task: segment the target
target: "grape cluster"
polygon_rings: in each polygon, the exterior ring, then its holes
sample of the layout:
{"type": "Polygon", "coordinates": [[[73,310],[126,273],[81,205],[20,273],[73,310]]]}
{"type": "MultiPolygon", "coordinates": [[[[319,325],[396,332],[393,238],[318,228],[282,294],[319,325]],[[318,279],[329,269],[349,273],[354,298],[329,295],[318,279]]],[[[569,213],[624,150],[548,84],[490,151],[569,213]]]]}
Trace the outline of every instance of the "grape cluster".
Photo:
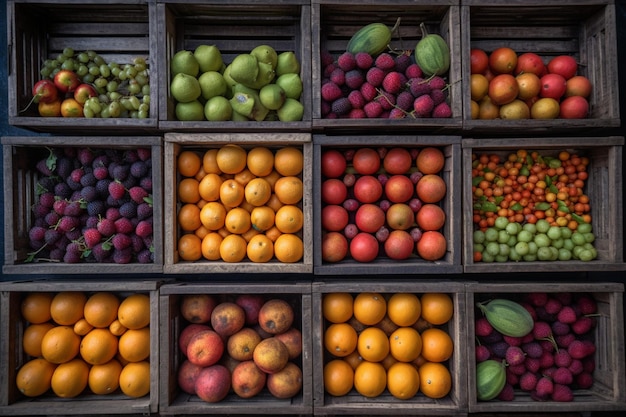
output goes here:
{"type": "Polygon", "coordinates": [[[94,149],[83,147],[50,148],[49,155],[37,161],[36,168],[40,175],[36,185],[37,198],[32,208],[33,222],[29,232],[29,242],[31,250],[25,262],[47,261],[71,263],[88,262],[100,262],[124,264],[132,262],[154,263],[151,150],[147,147],[128,150],[94,149]]]}
{"type": "Polygon", "coordinates": [[[67,47],[56,58],[46,59],[39,72],[43,78],[53,79],[55,74],[61,70],[69,70],[75,72],[83,83],[92,84],[96,89],[99,96],[88,99],[83,108],[84,116],[88,118],[145,118],[149,117],[150,101],[150,79],[149,70],[145,59],[141,57],[134,58],[132,63],[123,64],[115,62],[107,62],[95,51],[89,50],[77,53],[72,48],[67,47]]]}

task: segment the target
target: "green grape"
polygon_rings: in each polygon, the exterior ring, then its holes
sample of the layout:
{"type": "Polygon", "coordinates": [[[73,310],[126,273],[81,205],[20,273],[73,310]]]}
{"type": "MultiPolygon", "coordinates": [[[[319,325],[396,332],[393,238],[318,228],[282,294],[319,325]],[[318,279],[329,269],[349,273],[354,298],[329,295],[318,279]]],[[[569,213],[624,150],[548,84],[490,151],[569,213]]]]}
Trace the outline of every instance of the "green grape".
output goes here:
{"type": "Polygon", "coordinates": [[[89,70],[87,66],[83,64],[79,64],[78,68],[76,70],[77,75],[81,77],[82,77],[89,73],[89,70]]]}
{"type": "Polygon", "coordinates": [[[139,106],[138,110],[141,112],[145,112],[148,113],[149,111],[149,105],[145,104],[147,103],[143,103],[139,106]]]}
{"type": "Polygon", "coordinates": [[[129,112],[131,113],[129,114],[130,118],[136,119],[138,118],[138,114],[139,112],[135,110],[129,112]]]}
{"type": "Polygon", "coordinates": [[[142,87],[148,83],[149,81],[148,77],[146,75],[139,73],[135,78],[136,82],[142,87]]]}
{"type": "Polygon", "coordinates": [[[147,95],[143,95],[142,99],[142,103],[144,103],[148,105],[150,104],[150,96],[149,94],[147,95]]]}
{"type": "Polygon", "coordinates": [[[134,67],[130,65],[126,65],[124,70],[127,74],[129,78],[133,78],[137,75],[137,71],[134,67]]]}
{"type": "Polygon", "coordinates": [[[128,110],[132,110],[133,108],[133,106],[129,98],[125,97],[124,96],[121,100],[120,98],[120,103],[124,109],[128,110]]]}
{"type": "Polygon", "coordinates": [[[100,66],[106,63],[102,57],[98,55],[96,55],[93,59],[93,60],[96,65],[100,66]]]}
{"type": "Polygon", "coordinates": [[[144,58],[142,57],[135,57],[133,60],[133,64],[136,66],[146,66],[146,62],[144,58]]]}
{"type": "Polygon", "coordinates": [[[85,52],[87,53],[90,60],[93,60],[97,55],[97,53],[96,52],[92,50],[89,50],[85,52]]]}
{"type": "Polygon", "coordinates": [[[76,66],[75,67],[75,63],[73,59],[67,59],[62,63],[61,68],[67,70],[74,71],[76,66]]]}
{"type": "Polygon", "coordinates": [[[95,113],[89,108],[85,107],[83,107],[83,114],[85,118],[93,118],[95,117],[95,113]]]}
{"type": "Polygon", "coordinates": [[[95,66],[90,67],[89,69],[89,73],[95,76],[99,76],[100,75],[100,71],[99,67],[94,65],[95,66]]]}
{"type": "Polygon", "coordinates": [[[82,52],[77,55],[77,57],[78,61],[84,64],[85,64],[90,61],[89,56],[86,52],[82,52]]]}
{"type": "Polygon", "coordinates": [[[60,66],[60,62],[58,60],[54,59],[50,59],[45,61],[44,65],[52,70],[59,67],[60,66]]]}
{"type": "Polygon", "coordinates": [[[108,92],[108,96],[110,100],[111,101],[117,101],[121,99],[123,97],[122,94],[116,91],[110,91],[112,92],[108,92]]]}
{"type": "Polygon", "coordinates": [[[104,88],[107,86],[108,82],[106,79],[107,78],[99,77],[94,82],[94,83],[97,88],[104,88]]]}
{"type": "Polygon", "coordinates": [[[101,118],[110,118],[111,116],[110,111],[108,107],[109,106],[105,107],[104,107],[101,112],[100,115],[101,118]]]}
{"type": "Polygon", "coordinates": [[[54,68],[52,71],[51,75],[49,76],[54,77],[61,69],[59,68],[54,68]]]}
{"type": "Polygon", "coordinates": [[[49,77],[52,71],[52,70],[46,67],[43,67],[40,71],[40,75],[44,78],[45,78],[49,77]]]}
{"type": "Polygon", "coordinates": [[[95,114],[99,114],[101,112],[102,108],[102,107],[98,98],[96,97],[91,97],[86,101],[85,106],[88,106],[90,110],[94,112],[95,114]]]}
{"type": "Polygon", "coordinates": [[[90,84],[94,82],[95,80],[95,76],[91,74],[87,73],[82,77],[82,81],[85,83],[90,83],[90,84]]]}
{"type": "Polygon", "coordinates": [[[148,117],[148,113],[149,112],[145,111],[140,110],[138,113],[138,118],[143,119],[147,118],[148,117]]]}
{"type": "Polygon", "coordinates": [[[106,86],[108,92],[116,92],[119,86],[118,82],[114,80],[110,80],[106,86]]]}
{"type": "Polygon", "coordinates": [[[110,101],[109,97],[105,94],[100,94],[98,97],[99,101],[103,104],[108,104],[110,101]]]}
{"type": "Polygon", "coordinates": [[[102,76],[107,77],[109,77],[111,73],[111,71],[107,64],[103,64],[98,68],[100,68],[100,72],[102,76]]]}
{"type": "Polygon", "coordinates": [[[128,98],[128,99],[131,104],[132,108],[128,110],[138,110],[141,104],[139,99],[135,96],[132,96],[128,98]]]}
{"type": "Polygon", "coordinates": [[[128,76],[126,72],[124,71],[120,71],[118,75],[118,77],[120,81],[124,81],[128,79],[128,76]]]}
{"type": "Polygon", "coordinates": [[[129,81],[128,89],[129,93],[135,95],[140,93],[141,91],[141,87],[137,82],[135,79],[129,81]]]}
{"type": "Polygon", "coordinates": [[[121,71],[119,67],[115,67],[111,68],[111,74],[115,77],[119,77],[119,75],[121,71]]]}
{"type": "Polygon", "coordinates": [[[119,64],[116,62],[112,61],[107,64],[111,70],[114,68],[119,68],[119,64]]]}
{"type": "Polygon", "coordinates": [[[121,107],[120,103],[117,101],[113,101],[108,105],[108,109],[112,118],[117,118],[120,116],[122,108],[121,107]]]}
{"type": "Polygon", "coordinates": [[[68,47],[67,47],[63,49],[63,55],[64,55],[69,58],[73,57],[74,55],[74,50],[72,48],[68,47]]]}
{"type": "Polygon", "coordinates": [[[146,84],[142,86],[142,94],[145,96],[149,96],[150,92],[150,85],[148,84],[146,84]]]}
{"type": "Polygon", "coordinates": [[[61,52],[57,57],[56,60],[60,63],[66,62],[65,61],[69,58],[62,54],[61,52]]]}

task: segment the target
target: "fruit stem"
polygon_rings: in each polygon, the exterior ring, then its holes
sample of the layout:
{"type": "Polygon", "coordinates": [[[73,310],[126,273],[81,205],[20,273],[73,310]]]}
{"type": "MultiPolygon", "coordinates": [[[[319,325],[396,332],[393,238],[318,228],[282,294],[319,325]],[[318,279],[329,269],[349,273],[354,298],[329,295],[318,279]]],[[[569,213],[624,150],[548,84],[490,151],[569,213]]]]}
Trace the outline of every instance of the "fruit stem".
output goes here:
{"type": "Polygon", "coordinates": [[[427,30],[424,22],[422,22],[420,23],[420,27],[422,34],[422,38],[426,38],[429,34],[427,30]]]}
{"type": "Polygon", "coordinates": [[[39,98],[44,94],[38,93],[37,95],[36,93],[24,109],[20,110],[19,113],[22,113],[28,110],[31,105],[36,102],[38,102],[39,98]]]}
{"type": "Polygon", "coordinates": [[[391,31],[392,33],[396,32],[400,25],[401,19],[401,17],[398,17],[394,25],[391,29],[391,31]]]}

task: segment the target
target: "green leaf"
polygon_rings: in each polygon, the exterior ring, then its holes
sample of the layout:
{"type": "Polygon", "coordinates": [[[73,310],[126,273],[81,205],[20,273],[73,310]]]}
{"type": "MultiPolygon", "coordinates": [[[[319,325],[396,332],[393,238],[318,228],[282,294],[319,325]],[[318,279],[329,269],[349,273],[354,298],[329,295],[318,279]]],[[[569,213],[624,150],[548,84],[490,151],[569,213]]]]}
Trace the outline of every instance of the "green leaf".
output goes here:
{"type": "Polygon", "coordinates": [[[523,208],[523,207],[520,203],[516,203],[510,207],[510,208],[514,211],[522,210],[523,208]]]}
{"type": "Polygon", "coordinates": [[[486,202],[482,204],[482,210],[486,212],[496,212],[498,209],[495,203],[490,202],[486,202]]]}
{"type": "Polygon", "coordinates": [[[485,178],[481,176],[477,176],[472,179],[472,186],[478,186],[480,182],[485,178]]]}
{"type": "Polygon", "coordinates": [[[549,203],[545,202],[540,202],[535,205],[535,209],[538,210],[544,211],[550,208],[551,206],[549,203]]]}

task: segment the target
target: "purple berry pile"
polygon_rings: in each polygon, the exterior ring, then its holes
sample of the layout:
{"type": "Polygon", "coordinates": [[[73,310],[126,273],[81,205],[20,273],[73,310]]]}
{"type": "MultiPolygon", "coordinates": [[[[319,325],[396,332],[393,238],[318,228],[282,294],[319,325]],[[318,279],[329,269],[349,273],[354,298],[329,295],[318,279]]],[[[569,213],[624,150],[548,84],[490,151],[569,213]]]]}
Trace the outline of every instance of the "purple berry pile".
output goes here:
{"type": "Polygon", "coordinates": [[[475,350],[477,362],[493,359],[506,362],[506,384],[496,399],[503,401],[514,401],[516,389],[527,392],[534,401],[570,402],[574,400],[574,389],[588,389],[594,384],[593,373],[595,366],[594,354],[596,350],[593,333],[596,323],[597,303],[591,294],[566,292],[556,293],[533,292],[525,294],[517,301],[528,310],[534,321],[533,330],[524,337],[514,337],[506,336],[495,330],[484,316],[477,312],[475,323],[476,345],[475,350]]]}
{"type": "Polygon", "coordinates": [[[426,77],[409,52],[384,52],[375,57],[365,52],[351,53],[346,51],[336,58],[328,51],[322,51],[321,56],[322,69],[321,104],[321,114],[323,119],[350,118],[354,119],[375,118],[401,119],[406,118],[451,118],[452,112],[448,100],[448,84],[443,76],[426,77]]]}
{"type": "Polygon", "coordinates": [[[36,162],[36,170],[39,175],[36,186],[36,201],[32,208],[33,220],[29,233],[30,252],[25,262],[37,262],[46,261],[70,263],[91,262],[125,264],[133,262],[144,263],[154,263],[151,151],[148,147],[124,150],[98,149],[82,147],[49,148],[49,154],[36,162]]]}

